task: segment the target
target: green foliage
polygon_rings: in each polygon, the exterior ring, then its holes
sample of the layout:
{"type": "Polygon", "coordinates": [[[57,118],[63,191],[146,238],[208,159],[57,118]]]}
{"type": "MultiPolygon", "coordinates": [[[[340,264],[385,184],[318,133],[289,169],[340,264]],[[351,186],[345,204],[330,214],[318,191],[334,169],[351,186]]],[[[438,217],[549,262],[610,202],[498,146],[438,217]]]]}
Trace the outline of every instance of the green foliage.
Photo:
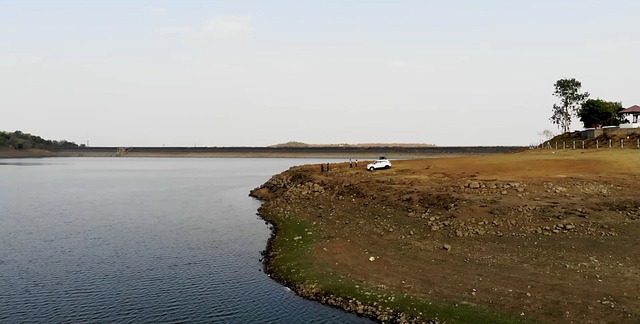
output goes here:
{"type": "Polygon", "coordinates": [[[9,146],[9,140],[11,136],[10,137],[9,133],[4,132],[0,132],[0,147],[4,147],[9,146]]]}
{"type": "Polygon", "coordinates": [[[581,105],[589,96],[588,92],[580,93],[581,83],[572,77],[571,79],[560,79],[555,84],[555,92],[552,94],[560,99],[560,104],[554,104],[550,120],[561,128],[564,133],[568,132],[572,117],[576,115],[581,105]]]}
{"type": "Polygon", "coordinates": [[[272,147],[308,147],[309,145],[305,143],[296,141],[288,141],[290,142],[275,145],[272,147]]]}
{"type": "Polygon", "coordinates": [[[14,132],[8,132],[0,131],[0,147],[11,147],[18,150],[35,148],[44,149],[67,148],[79,146],[75,143],[66,141],[67,140],[58,141],[46,140],[41,137],[22,132],[18,130],[14,132]]]}
{"type": "Polygon", "coordinates": [[[622,116],[618,115],[618,111],[623,110],[623,108],[620,102],[609,102],[599,99],[589,99],[581,105],[581,107],[577,114],[581,121],[582,121],[585,128],[605,126],[618,126],[626,121],[622,116]]]}

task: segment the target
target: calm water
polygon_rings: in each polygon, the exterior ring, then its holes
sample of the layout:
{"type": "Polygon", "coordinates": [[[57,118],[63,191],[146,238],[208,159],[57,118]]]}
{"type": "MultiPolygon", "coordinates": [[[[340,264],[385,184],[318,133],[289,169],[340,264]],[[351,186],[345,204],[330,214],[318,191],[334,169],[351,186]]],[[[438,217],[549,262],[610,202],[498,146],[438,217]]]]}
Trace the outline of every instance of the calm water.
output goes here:
{"type": "Polygon", "coordinates": [[[100,322],[138,323],[145,322],[299,323],[350,323],[367,321],[352,315],[302,299],[268,278],[261,270],[260,255],[270,234],[268,227],[255,215],[259,202],[247,196],[249,190],[263,183],[272,175],[293,165],[321,162],[305,159],[223,159],[54,158],[42,159],[0,160],[0,323],[38,322],[57,323],[100,322]]]}

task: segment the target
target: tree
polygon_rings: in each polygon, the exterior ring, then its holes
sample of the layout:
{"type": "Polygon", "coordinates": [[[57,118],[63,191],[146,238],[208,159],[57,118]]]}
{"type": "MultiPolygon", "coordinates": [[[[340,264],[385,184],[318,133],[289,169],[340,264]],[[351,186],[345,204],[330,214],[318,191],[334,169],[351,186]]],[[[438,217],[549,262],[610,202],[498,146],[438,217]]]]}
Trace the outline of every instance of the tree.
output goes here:
{"type": "Polygon", "coordinates": [[[589,99],[581,105],[581,107],[577,114],[586,129],[587,128],[605,126],[618,126],[626,121],[622,116],[618,115],[618,112],[623,109],[620,102],[609,102],[599,99],[589,99]]]}
{"type": "Polygon", "coordinates": [[[63,148],[75,147],[79,146],[75,143],[64,140],[60,141],[56,141],[46,140],[41,137],[18,131],[12,132],[8,132],[0,131],[0,147],[4,147],[8,146],[17,149],[42,148],[42,149],[63,148]]]}
{"type": "Polygon", "coordinates": [[[553,123],[558,125],[564,133],[568,132],[571,122],[571,118],[575,116],[581,105],[589,96],[588,92],[580,93],[581,83],[572,77],[571,79],[560,79],[555,84],[555,90],[553,95],[560,98],[561,104],[553,104],[553,114],[550,119],[553,123]]]}
{"type": "Polygon", "coordinates": [[[553,132],[551,130],[547,129],[543,130],[545,131],[539,132],[538,131],[538,135],[544,140],[542,141],[547,141],[551,139],[555,136],[553,132]]]}

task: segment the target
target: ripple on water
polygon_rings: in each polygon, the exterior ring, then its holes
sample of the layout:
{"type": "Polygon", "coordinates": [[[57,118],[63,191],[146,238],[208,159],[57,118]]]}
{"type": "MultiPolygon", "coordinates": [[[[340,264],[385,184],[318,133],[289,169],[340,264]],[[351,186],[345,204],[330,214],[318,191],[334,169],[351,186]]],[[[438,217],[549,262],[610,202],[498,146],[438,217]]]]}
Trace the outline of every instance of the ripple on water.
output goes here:
{"type": "Polygon", "coordinates": [[[0,210],[0,323],[100,323],[104,322],[141,323],[225,322],[230,323],[271,322],[352,323],[366,320],[300,298],[273,281],[261,272],[260,255],[270,234],[268,227],[254,215],[259,204],[247,196],[248,191],[275,173],[295,164],[313,163],[309,160],[221,159],[192,160],[184,159],[66,159],[64,163],[51,163],[46,159],[35,161],[22,160],[17,167],[9,160],[0,165],[0,191],[2,195],[0,210]]]}

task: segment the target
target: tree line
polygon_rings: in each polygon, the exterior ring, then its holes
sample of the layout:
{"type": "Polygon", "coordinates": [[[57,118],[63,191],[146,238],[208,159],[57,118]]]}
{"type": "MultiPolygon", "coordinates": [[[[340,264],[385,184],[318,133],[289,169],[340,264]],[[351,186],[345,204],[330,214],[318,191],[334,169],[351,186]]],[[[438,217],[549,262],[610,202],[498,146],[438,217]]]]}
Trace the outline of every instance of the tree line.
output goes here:
{"type": "Polygon", "coordinates": [[[599,99],[588,99],[590,95],[588,92],[581,92],[581,82],[573,78],[569,79],[560,79],[555,84],[555,92],[552,94],[560,99],[560,104],[554,104],[550,120],[560,128],[565,133],[569,131],[572,117],[578,117],[585,128],[593,128],[605,126],[617,126],[628,122],[619,112],[624,109],[621,102],[612,102],[599,99]]]}
{"type": "Polygon", "coordinates": [[[60,141],[54,140],[47,140],[37,136],[28,133],[24,133],[18,130],[11,132],[0,131],[0,147],[10,147],[18,150],[35,148],[42,149],[68,148],[79,147],[76,143],[64,140],[60,141]]]}

